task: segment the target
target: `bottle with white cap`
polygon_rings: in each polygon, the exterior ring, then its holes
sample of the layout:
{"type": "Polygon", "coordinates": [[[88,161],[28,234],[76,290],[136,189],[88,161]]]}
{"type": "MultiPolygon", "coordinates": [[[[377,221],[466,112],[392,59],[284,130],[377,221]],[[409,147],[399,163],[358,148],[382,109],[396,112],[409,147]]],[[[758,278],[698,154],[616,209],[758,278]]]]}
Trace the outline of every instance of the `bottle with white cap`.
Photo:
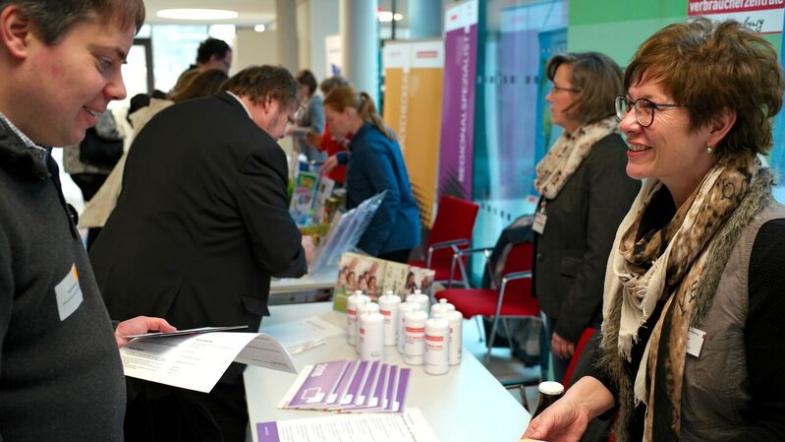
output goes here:
{"type": "Polygon", "coordinates": [[[429,312],[430,302],[430,298],[422,293],[420,289],[415,289],[414,293],[409,295],[407,298],[407,302],[413,302],[419,305],[421,310],[425,312],[429,312]]]}
{"type": "Polygon", "coordinates": [[[426,373],[434,375],[446,374],[449,368],[448,364],[449,354],[449,328],[447,320],[442,317],[427,319],[425,327],[425,345],[424,368],[426,373]]]}
{"type": "Polygon", "coordinates": [[[540,394],[539,396],[538,405],[535,411],[532,415],[533,418],[540,414],[549,406],[558,400],[564,393],[564,388],[561,383],[552,381],[544,381],[539,384],[538,389],[540,394]]]}
{"type": "Polygon", "coordinates": [[[406,313],[405,318],[405,332],[404,361],[410,365],[422,365],[425,351],[425,344],[424,340],[425,332],[425,324],[427,320],[427,312],[418,310],[406,313]]]}
{"type": "Polygon", "coordinates": [[[384,346],[396,346],[398,322],[398,307],[401,302],[400,297],[394,294],[392,290],[389,290],[379,298],[380,311],[384,318],[384,346]]]}
{"type": "Polygon", "coordinates": [[[462,356],[462,334],[463,316],[461,312],[453,310],[447,312],[446,317],[449,328],[449,365],[460,365],[462,356]]]}
{"type": "Polygon", "coordinates": [[[365,303],[366,301],[361,291],[356,291],[347,298],[347,330],[348,342],[351,344],[355,344],[357,335],[357,309],[359,305],[365,303]]]}
{"type": "Polygon", "coordinates": [[[404,354],[405,352],[405,316],[408,312],[415,311],[419,309],[419,305],[417,304],[406,301],[399,304],[398,307],[398,318],[396,330],[397,330],[397,348],[399,353],[404,354]]]}
{"type": "Polygon", "coordinates": [[[384,318],[382,314],[377,311],[372,310],[368,313],[362,314],[359,319],[360,324],[358,338],[360,345],[360,359],[364,360],[375,361],[382,360],[384,353],[384,318]]]}
{"type": "MultiPolygon", "coordinates": [[[[363,315],[375,312],[375,313],[379,313],[379,305],[375,303],[371,302],[366,302],[358,306],[357,314],[358,318],[357,325],[358,337],[359,335],[359,327],[360,325],[359,320],[363,315]]],[[[356,341],[356,350],[359,354],[360,350],[360,341],[358,338],[356,341]]]]}
{"type": "Polygon", "coordinates": [[[431,306],[431,317],[446,317],[447,312],[456,310],[453,304],[450,304],[446,298],[442,298],[436,303],[431,306]]]}

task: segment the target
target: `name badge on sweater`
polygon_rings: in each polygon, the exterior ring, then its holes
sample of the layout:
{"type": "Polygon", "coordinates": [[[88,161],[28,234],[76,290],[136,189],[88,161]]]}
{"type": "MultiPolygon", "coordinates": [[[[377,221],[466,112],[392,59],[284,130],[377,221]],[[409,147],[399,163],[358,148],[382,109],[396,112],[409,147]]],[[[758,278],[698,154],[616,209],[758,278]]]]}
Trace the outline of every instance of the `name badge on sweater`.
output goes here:
{"type": "Polygon", "coordinates": [[[78,280],[78,272],[74,263],[69,271],[62,281],[55,286],[55,292],[59,317],[62,322],[76,311],[83,301],[83,295],[78,280]]]}
{"type": "Polygon", "coordinates": [[[686,351],[689,354],[696,357],[699,357],[704,341],[705,336],[705,332],[696,328],[690,327],[688,333],[688,339],[686,351]]]}

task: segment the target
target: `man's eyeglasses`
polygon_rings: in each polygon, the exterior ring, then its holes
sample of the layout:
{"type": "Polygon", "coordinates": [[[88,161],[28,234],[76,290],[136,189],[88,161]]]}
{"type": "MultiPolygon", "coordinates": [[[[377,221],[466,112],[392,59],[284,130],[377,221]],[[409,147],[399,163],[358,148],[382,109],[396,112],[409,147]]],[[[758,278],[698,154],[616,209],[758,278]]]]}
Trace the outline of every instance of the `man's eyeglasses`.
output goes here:
{"type": "Polygon", "coordinates": [[[288,117],[288,120],[290,124],[295,124],[299,121],[300,121],[307,111],[307,109],[305,105],[298,105],[298,106],[294,112],[288,117]]]}
{"type": "Polygon", "coordinates": [[[615,100],[615,109],[618,120],[621,121],[627,114],[630,110],[634,109],[637,123],[642,127],[648,127],[652,125],[654,119],[655,111],[660,110],[660,111],[672,108],[682,107],[680,105],[671,103],[663,104],[653,102],[647,99],[641,99],[634,101],[622,96],[618,96],[615,100]]]}

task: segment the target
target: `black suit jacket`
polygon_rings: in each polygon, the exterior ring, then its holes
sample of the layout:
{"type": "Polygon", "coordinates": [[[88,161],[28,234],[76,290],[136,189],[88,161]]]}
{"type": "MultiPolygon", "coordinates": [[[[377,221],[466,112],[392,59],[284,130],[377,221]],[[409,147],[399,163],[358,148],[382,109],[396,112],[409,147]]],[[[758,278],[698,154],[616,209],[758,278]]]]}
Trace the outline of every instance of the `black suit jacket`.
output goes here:
{"type": "Polygon", "coordinates": [[[547,221],[542,235],[535,235],[534,290],[543,311],[555,321],[555,332],[575,344],[584,328],[600,321],[606,264],[618,226],[630,207],[640,187],[640,182],[626,176],[626,145],[618,134],[611,134],[600,140],[593,146],[589,154],[554,199],[540,202],[546,204],[547,221]]]}
{"type": "Polygon", "coordinates": [[[252,332],[257,329],[262,315],[268,315],[267,304],[271,276],[300,276],[307,270],[299,232],[288,212],[286,156],[273,139],[253,122],[237,99],[225,93],[211,97],[183,102],[166,109],[152,119],[137,136],[129,153],[123,181],[123,189],[116,207],[90,253],[98,283],[112,318],[122,320],[139,315],[164,317],[178,328],[247,324],[252,332]]]}

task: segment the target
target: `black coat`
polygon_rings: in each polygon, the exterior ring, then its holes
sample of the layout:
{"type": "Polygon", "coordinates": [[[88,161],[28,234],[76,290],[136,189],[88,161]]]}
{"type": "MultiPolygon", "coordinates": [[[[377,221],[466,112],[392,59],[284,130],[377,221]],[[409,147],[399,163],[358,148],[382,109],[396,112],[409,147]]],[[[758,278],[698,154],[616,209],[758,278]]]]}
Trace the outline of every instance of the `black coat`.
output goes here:
{"type": "Polygon", "coordinates": [[[542,235],[535,235],[534,289],[542,310],[555,322],[555,333],[576,344],[584,328],[600,322],[606,264],[618,226],[630,207],[640,187],[640,182],[626,176],[626,145],[618,134],[611,134],[600,140],[593,146],[589,154],[554,199],[540,202],[538,209],[545,203],[547,222],[542,235]]]}
{"type": "Polygon", "coordinates": [[[287,183],[287,165],[284,153],[272,138],[253,122],[237,99],[225,93],[212,97],[187,101],[167,108],[153,118],[138,135],[129,154],[119,201],[90,253],[99,286],[111,316],[120,320],[140,315],[164,317],[178,328],[248,324],[251,332],[257,329],[262,315],[268,315],[267,303],[271,276],[300,276],[307,270],[300,234],[288,212],[287,183]]]}

